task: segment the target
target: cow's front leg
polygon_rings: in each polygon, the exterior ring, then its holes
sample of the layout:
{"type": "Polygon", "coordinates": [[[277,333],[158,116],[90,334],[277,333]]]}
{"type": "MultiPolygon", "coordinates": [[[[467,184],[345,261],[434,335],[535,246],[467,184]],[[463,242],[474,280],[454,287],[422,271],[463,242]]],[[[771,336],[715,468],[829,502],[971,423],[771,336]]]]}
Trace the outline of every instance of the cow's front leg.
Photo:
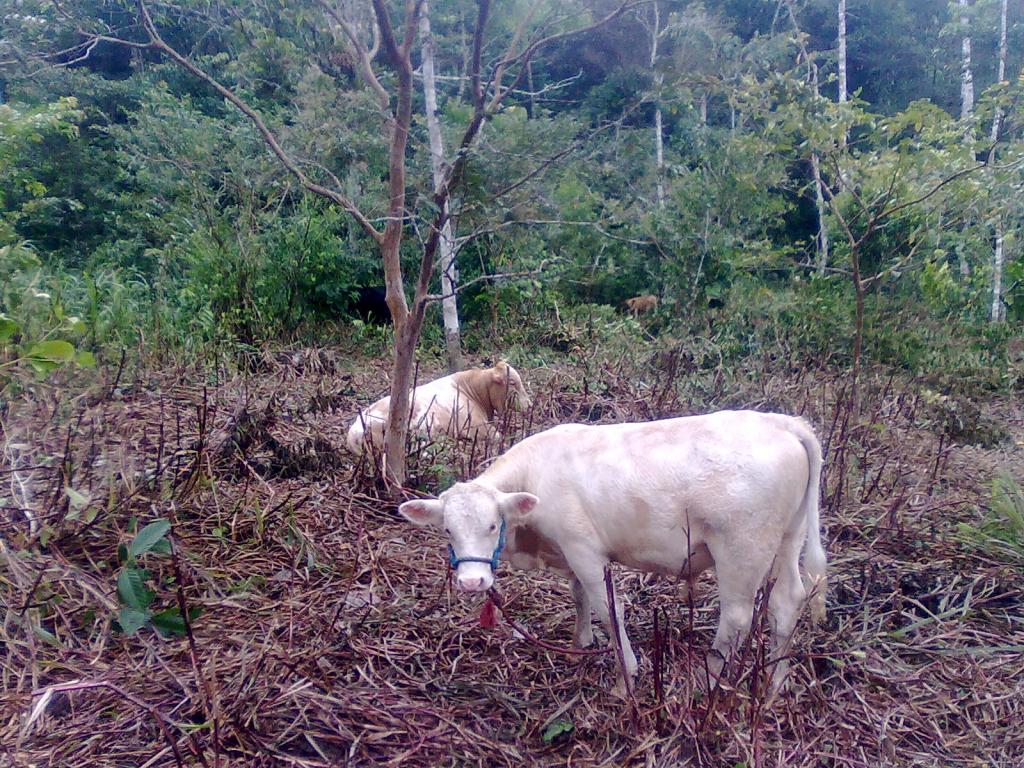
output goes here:
{"type": "MultiPolygon", "coordinates": [[[[604,577],[604,569],[608,562],[605,558],[590,550],[580,550],[574,553],[565,551],[566,558],[613,643],[615,638],[604,577]]],[[[614,608],[618,630],[618,639],[622,649],[625,670],[631,681],[635,676],[639,666],[625,629],[624,613],[622,600],[616,595],[614,608]]],[[[612,691],[616,695],[625,696],[626,684],[620,669],[618,679],[612,691]]]]}
{"type": "Polygon", "coordinates": [[[579,648],[585,648],[593,644],[592,613],[591,603],[588,593],[577,577],[573,576],[571,580],[571,588],[575,606],[576,617],[573,638],[574,645],[579,648]]]}

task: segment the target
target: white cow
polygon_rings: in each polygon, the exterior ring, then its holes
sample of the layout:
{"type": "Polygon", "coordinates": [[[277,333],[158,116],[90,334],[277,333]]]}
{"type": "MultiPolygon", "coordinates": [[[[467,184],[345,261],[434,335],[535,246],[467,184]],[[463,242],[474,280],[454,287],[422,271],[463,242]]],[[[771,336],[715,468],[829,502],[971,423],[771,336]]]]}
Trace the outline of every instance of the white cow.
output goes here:
{"type": "MultiPolygon", "coordinates": [[[[441,434],[474,437],[480,434],[489,439],[495,435],[493,419],[504,413],[509,403],[521,410],[529,409],[530,401],[519,373],[504,361],[499,361],[493,368],[462,371],[427,383],[414,389],[411,412],[410,429],[428,438],[441,434]]],[[[385,432],[390,406],[390,397],[384,397],[363,410],[355,419],[347,433],[347,446],[355,453],[362,453],[368,440],[378,450],[383,449],[385,432]]]]}
{"type": "MultiPolygon", "coordinates": [[[[476,593],[491,588],[498,553],[518,568],[546,567],[569,576],[576,609],[575,641],[581,648],[592,643],[591,606],[611,634],[609,607],[603,579],[604,566],[613,561],[638,570],[673,576],[691,576],[714,565],[721,595],[721,617],[707,665],[716,677],[751,625],[756,593],[770,575],[774,581],[769,600],[773,657],[784,656],[807,593],[800,572],[800,554],[806,540],[804,567],[811,590],[811,619],[819,622],[825,615],[826,556],[820,540],[818,504],[822,450],[810,426],[801,418],[748,411],[724,411],[711,414],[651,422],[592,426],[572,424],[555,427],[517,443],[474,481],[455,485],[435,500],[413,500],[400,505],[400,512],[414,524],[437,526],[447,533],[459,588],[476,593]]],[[[637,661],[625,632],[620,600],[615,601],[627,674],[636,674],[637,661]]],[[[786,660],[779,658],[772,681],[776,689],[785,676],[786,660]]]]}

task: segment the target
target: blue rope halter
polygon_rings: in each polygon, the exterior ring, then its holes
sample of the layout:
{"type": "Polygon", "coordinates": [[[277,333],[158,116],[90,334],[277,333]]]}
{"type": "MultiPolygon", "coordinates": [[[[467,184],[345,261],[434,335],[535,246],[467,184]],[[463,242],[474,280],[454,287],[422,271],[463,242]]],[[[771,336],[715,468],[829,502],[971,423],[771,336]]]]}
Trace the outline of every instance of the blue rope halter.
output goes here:
{"type": "Polygon", "coordinates": [[[506,520],[502,518],[497,545],[491,558],[471,557],[457,557],[451,544],[448,545],[450,568],[454,570],[463,562],[477,562],[486,563],[491,566],[492,572],[496,572],[498,567],[499,557],[505,546],[506,540],[506,520]]]}

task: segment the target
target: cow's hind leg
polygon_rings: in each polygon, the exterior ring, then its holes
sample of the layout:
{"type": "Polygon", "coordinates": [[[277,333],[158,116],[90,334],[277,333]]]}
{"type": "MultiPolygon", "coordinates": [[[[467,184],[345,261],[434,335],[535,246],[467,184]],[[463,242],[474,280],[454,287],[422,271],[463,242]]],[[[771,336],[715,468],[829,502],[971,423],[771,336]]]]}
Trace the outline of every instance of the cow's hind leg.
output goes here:
{"type": "Polygon", "coordinates": [[[708,671],[711,677],[709,684],[720,676],[725,665],[748,634],[753,618],[753,611],[757,591],[766,578],[772,562],[766,556],[747,551],[740,551],[719,547],[709,541],[709,548],[714,559],[720,594],[720,619],[715,638],[707,658],[708,671]]]}
{"type": "Polygon", "coordinates": [[[580,580],[573,575],[571,582],[571,588],[575,606],[576,618],[573,638],[575,647],[585,648],[593,644],[592,611],[590,597],[580,580]]]}
{"type": "Polygon", "coordinates": [[[799,569],[799,555],[803,538],[802,528],[798,536],[791,536],[784,540],[777,556],[773,571],[774,582],[769,599],[769,615],[772,633],[772,658],[775,662],[772,678],[772,693],[779,691],[785,680],[789,664],[788,659],[784,658],[789,652],[792,636],[806,596],[806,590],[802,581],[799,569]]]}

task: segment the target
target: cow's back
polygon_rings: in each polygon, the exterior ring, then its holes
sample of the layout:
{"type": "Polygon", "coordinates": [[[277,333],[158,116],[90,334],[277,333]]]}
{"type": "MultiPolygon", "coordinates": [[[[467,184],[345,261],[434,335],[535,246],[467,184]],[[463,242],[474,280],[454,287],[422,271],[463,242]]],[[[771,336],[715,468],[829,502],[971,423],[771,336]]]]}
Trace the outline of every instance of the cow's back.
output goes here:
{"type": "Polygon", "coordinates": [[[562,425],[533,436],[514,446],[483,475],[501,490],[526,490],[540,499],[532,519],[544,535],[564,543],[579,536],[599,540],[610,557],[643,570],[678,573],[688,549],[721,532],[750,531],[772,543],[780,540],[800,506],[808,484],[808,461],[801,440],[793,433],[791,417],[747,411],[723,411],[712,414],[651,422],[609,425],[562,425]]]}

